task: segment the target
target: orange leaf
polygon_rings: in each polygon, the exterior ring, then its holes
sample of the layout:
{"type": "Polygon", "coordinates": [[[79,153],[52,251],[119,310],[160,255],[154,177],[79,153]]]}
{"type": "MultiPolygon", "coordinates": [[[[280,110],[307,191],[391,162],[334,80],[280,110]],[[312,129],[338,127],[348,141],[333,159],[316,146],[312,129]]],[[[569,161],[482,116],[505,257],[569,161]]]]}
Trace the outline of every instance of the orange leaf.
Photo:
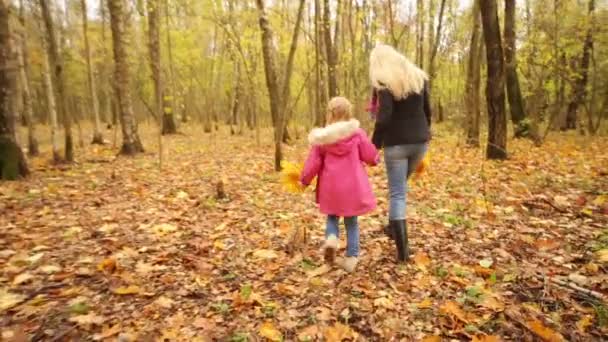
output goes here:
{"type": "Polygon", "coordinates": [[[431,263],[431,259],[424,253],[422,252],[418,252],[414,257],[414,261],[418,268],[422,269],[426,269],[426,265],[427,266],[431,263]]]}
{"type": "Polygon", "coordinates": [[[544,340],[552,342],[555,341],[565,341],[562,335],[548,327],[546,327],[543,323],[538,320],[529,320],[526,324],[529,328],[531,330],[537,335],[544,340]]]}
{"type": "Polygon", "coordinates": [[[450,301],[445,303],[440,307],[440,311],[444,314],[458,318],[461,322],[468,323],[468,319],[467,321],[464,311],[460,308],[459,304],[453,301],[450,301]]]}
{"type": "Polygon", "coordinates": [[[113,273],[117,268],[117,264],[115,259],[113,258],[107,258],[100,262],[97,267],[99,271],[107,273],[113,273]]]}
{"type": "Polygon", "coordinates": [[[424,338],[423,338],[421,342],[441,342],[441,337],[437,335],[430,335],[432,336],[427,336],[424,338]]]}
{"type": "Polygon", "coordinates": [[[428,297],[421,302],[417,304],[417,306],[419,309],[423,309],[432,307],[432,302],[428,297]]]}
{"type": "Polygon", "coordinates": [[[274,327],[273,323],[271,322],[266,322],[260,327],[259,334],[263,337],[264,337],[272,341],[281,341],[282,339],[282,333],[274,327]]]}

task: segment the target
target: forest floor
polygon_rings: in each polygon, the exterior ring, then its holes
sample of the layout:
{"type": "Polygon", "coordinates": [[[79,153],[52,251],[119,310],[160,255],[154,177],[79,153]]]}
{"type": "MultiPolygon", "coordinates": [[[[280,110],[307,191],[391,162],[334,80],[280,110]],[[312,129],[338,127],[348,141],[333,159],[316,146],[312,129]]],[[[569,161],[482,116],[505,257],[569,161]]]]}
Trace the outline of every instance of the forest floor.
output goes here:
{"type": "MultiPolygon", "coordinates": [[[[302,194],[285,193],[273,168],[270,135],[265,133],[260,147],[251,136],[211,135],[192,130],[165,139],[165,165],[161,174],[158,170],[155,139],[150,128],[144,138],[147,153],[133,158],[117,157],[112,144],[77,149],[77,164],[53,166],[46,145],[42,156],[29,161],[33,174],[25,181],[0,183],[0,326],[3,340],[61,341],[66,340],[174,341],[349,340],[443,340],[592,341],[608,337],[608,139],[555,134],[539,149],[524,141],[509,141],[510,160],[502,162],[483,161],[480,150],[464,148],[461,138],[439,128],[432,143],[430,169],[410,187],[408,212],[411,244],[417,251],[408,265],[397,265],[394,260],[394,245],[381,233],[388,202],[383,165],[369,170],[380,206],[373,214],[360,218],[362,259],[354,275],[324,264],[318,251],[322,241],[324,218],[315,208],[312,189],[302,194]],[[310,239],[301,252],[287,253],[291,231],[306,227],[310,239]],[[223,178],[227,198],[216,199],[216,183],[223,178]]],[[[307,146],[303,140],[286,148],[287,161],[304,161],[307,146]]]]}

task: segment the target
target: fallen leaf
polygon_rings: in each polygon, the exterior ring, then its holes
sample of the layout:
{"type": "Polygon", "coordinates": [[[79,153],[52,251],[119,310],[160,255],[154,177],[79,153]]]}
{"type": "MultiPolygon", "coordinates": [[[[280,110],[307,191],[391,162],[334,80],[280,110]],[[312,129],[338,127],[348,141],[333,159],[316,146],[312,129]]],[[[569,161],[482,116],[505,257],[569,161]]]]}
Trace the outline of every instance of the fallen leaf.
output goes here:
{"type": "Polygon", "coordinates": [[[173,306],[174,302],[173,300],[164,296],[159,296],[154,302],[154,303],[163,308],[169,309],[173,306]]]}
{"type": "Polygon", "coordinates": [[[483,300],[480,302],[480,306],[490,309],[494,311],[503,311],[505,307],[505,305],[492,295],[488,294],[487,294],[483,296],[483,300]]]}
{"type": "Polygon", "coordinates": [[[216,327],[215,323],[211,320],[207,318],[201,317],[197,317],[193,322],[193,326],[200,329],[209,331],[213,331],[216,327]]]}
{"type": "Polygon", "coordinates": [[[319,333],[319,329],[317,325],[311,325],[301,330],[298,334],[298,339],[301,341],[313,341],[317,339],[317,334],[319,333]]]}
{"type": "Polygon", "coordinates": [[[44,265],[39,268],[40,271],[47,274],[51,274],[56,273],[61,271],[63,269],[59,266],[55,265],[44,265]]]}
{"type": "Polygon", "coordinates": [[[326,273],[330,271],[332,267],[327,264],[323,264],[323,265],[309,272],[307,272],[307,275],[310,277],[317,277],[326,273]]]}
{"type": "Polygon", "coordinates": [[[129,285],[131,286],[123,287],[119,287],[112,290],[112,292],[119,295],[123,295],[138,294],[141,290],[138,286],[134,285],[129,285]]]}
{"type": "Polygon", "coordinates": [[[433,302],[432,301],[430,298],[426,298],[421,302],[416,305],[419,309],[424,309],[432,307],[433,302]]]}
{"type": "Polygon", "coordinates": [[[525,323],[529,328],[532,331],[538,336],[544,340],[552,342],[557,341],[565,341],[562,335],[548,327],[546,327],[543,323],[538,320],[532,320],[525,323]]]}
{"type": "Polygon", "coordinates": [[[152,231],[159,236],[164,236],[174,232],[178,230],[177,226],[171,224],[165,223],[161,223],[163,224],[158,224],[152,227],[152,231]]]}
{"type": "Polygon", "coordinates": [[[272,341],[281,341],[283,337],[281,332],[275,328],[272,322],[266,322],[260,327],[259,332],[260,336],[264,337],[272,341]]]}
{"type": "Polygon", "coordinates": [[[596,256],[599,262],[606,263],[608,263],[608,248],[604,249],[603,249],[596,252],[596,256]]]}
{"type": "Polygon", "coordinates": [[[484,259],[479,261],[479,265],[484,268],[486,268],[486,269],[491,267],[493,263],[493,260],[491,259],[484,259]]]}
{"type": "Polygon", "coordinates": [[[561,245],[560,241],[551,239],[540,239],[535,242],[535,244],[536,248],[541,251],[548,251],[557,248],[561,245]]]}
{"type": "Polygon", "coordinates": [[[269,260],[270,259],[274,259],[278,257],[278,256],[277,252],[273,250],[263,249],[259,249],[254,252],[253,255],[256,258],[269,260]]]}
{"type": "Polygon", "coordinates": [[[459,320],[465,323],[469,323],[464,312],[460,307],[458,303],[453,301],[449,301],[440,306],[440,309],[441,313],[446,314],[446,315],[455,317],[459,320]]]}
{"type": "Polygon", "coordinates": [[[585,276],[577,273],[573,273],[568,276],[568,278],[569,280],[579,285],[584,286],[588,283],[588,278],[585,276]]]}
{"type": "Polygon", "coordinates": [[[98,334],[94,334],[93,336],[93,340],[98,341],[104,340],[109,338],[120,333],[121,332],[121,328],[120,324],[116,324],[116,325],[102,329],[102,332],[98,334]]]}
{"type": "Polygon", "coordinates": [[[474,335],[471,342],[499,342],[501,341],[500,337],[493,335],[476,335],[475,337],[474,335]]]}
{"type": "Polygon", "coordinates": [[[4,289],[0,289],[0,312],[3,312],[17,305],[26,299],[26,296],[19,294],[11,293],[4,289]]]}
{"type": "Polygon", "coordinates": [[[584,315],[576,324],[578,330],[581,334],[585,334],[586,331],[588,327],[592,324],[593,318],[593,316],[591,315],[584,315]]]}
{"type": "Polygon", "coordinates": [[[430,335],[432,336],[427,336],[422,339],[421,342],[441,342],[441,337],[437,335],[430,335]]]}
{"type": "Polygon", "coordinates": [[[356,337],[354,331],[348,326],[342,324],[337,321],[334,326],[325,328],[323,334],[326,342],[340,342],[346,339],[355,339],[356,337]]]}
{"type": "Polygon", "coordinates": [[[31,264],[33,264],[37,262],[43,257],[45,253],[44,252],[40,252],[40,253],[35,254],[31,256],[27,259],[31,264]]]}
{"type": "Polygon", "coordinates": [[[112,273],[116,271],[117,267],[116,259],[112,258],[107,258],[103,260],[97,265],[97,269],[101,272],[108,273],[112,273]]]}
{"type": "Polygon", "coordinates": [[[25,272],[16,276],[13,280],[13,285],[20,285],[29,281],[35,277],[29,273],[25,272]]]}
{"type": "Polygon", "coordinates": [[[105,320],[102,316],[98,316],[92,312],[88,314],[71,317],[69,319],[70,322],[78,323],[77,324],[82,326],[97,325],[101,325],[105,320]]]}
{"type": "Polygon", "coordinates": [[[394,309],[395,307],[394,303],[388,298],[386,297],[381,297],[374,300],[374,306],[377,307],[382,307],[388,309],[394,309]]]}
{"type": "Polygon", "coordinates": [[[423,252],[419,252],[415,254],[414,259],[415,264],[417,265],[419,269],[424,270],[431,262],[430,258],[424,253],[423,252]]]}

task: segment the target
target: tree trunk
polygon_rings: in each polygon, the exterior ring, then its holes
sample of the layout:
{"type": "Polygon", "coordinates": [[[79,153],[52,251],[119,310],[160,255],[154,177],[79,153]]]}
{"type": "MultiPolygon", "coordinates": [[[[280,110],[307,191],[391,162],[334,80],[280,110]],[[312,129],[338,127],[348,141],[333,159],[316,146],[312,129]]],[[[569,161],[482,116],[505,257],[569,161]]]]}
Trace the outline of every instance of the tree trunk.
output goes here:
{"type": "MultiPolygon", "coordinates": [[[[429,68],[429,87],[432,93],[433,89],[433,83],[435,76],[436,72],[435,67],[435,61],[438,49],[440,43],[442,27],[445,7],[446,0],[442,0],[439,13],[437,27],[435,31],[435,37],[432,43],[432,50],[430,51],[429,68]]],[[[428,27],[432,27],[432,23],[430,23],[428,27]]]]}
{"type": "Polygon", "coordinates": [[[424,25],[424,0],[417,0],[417,45],[416,54],[417,58],[416,64],[422,68],[424,67],[424,25]]]}
{"type": "Polygon", "coordinates": [[[505,108],[505,87],[503,55],[497,9],[496,0],[485,0],[480,2],[480,6],[484,39],[486,48],[487,69],[486,97],[488,112],[488,138],[486,154],[488,159],[507,159],[507,128],[505,108]]]}
{"type": "Polygon", "coordinates": [[[17,60],[19,67],[19,82],[21,86],[22,93],[23,113],[23,117],[26,122],[28,130],[28,156],[35,156],[39,155],[38,142],[36,138],[36,134],[34,118],[31,92],[26,63],[26,51],[27,47],[26,38],[26,31],[23,25],[23,31],[20,43],[16,46],[17,54],[17,60]]]}
{"type": "Polygon", "coordinates": [[[14,93],[17,86],[17,70],[13,67],[16,65],[12,34],[10,28],[10,8],[11,4],[9,0],[0,0],[0,180],[14,180],[28,175],[28,170],[26,160],[22,151],[15,138],[15,130],[16,112],[13,111],[15,107],[13,101],[18,100],[14,97],[14,93]]]}
{"type": "MultiPolygon", "coordinates": [[[[174,116],[177,111],[178,107],[176,99],[177,92],[176,90],[174,69],[173,62],[172,43],[170,31],[170,25],[169,8],[168,4],[169,0],[165,0],[165,9],[166,29],[167,49],[169,61],[169,73],[171,88],[171,95],[166,100],[168,107],[172,109],[168,111],[166,110],[163,117],[164,122],[163,129],[163,134],[175,134],[177,130],[174,116]]],[[[182,115],[182,122],[186,122],[187,118],[183,112],[182,115]]]]}
{"type": "MultiPolygon", "coordinates": [[[[147,4],[148,20],[148,38],[151,76],[154,89],[154,111],[156,116],[159,120],[160,130],[161,134],[170,133],[165,130],[170,129],[164,124],[173,120],[166,120],[167,115],[164,114],[163,97],[163,86],[161,72],[160,28],[160,0],[148,0],[147,4]]],[[[175,128],[175,124],[173,122],[173,129],[175,128]]]]}
{"type": "MultiPolygon", "coordinates": [[[[323,0],[324,7],[323,14],[323,29],[327,63],[328,83],[328,90],[329,98],[332,98],[338,95],[336,68],[337,66],[337,59],[336,42],[332,42],[330,18],[331,17],[329,0],[323,0]]],[[[338,0],[338,10],[340,6],[340,0],[338,0]]],[[[338,25],[338,21],[336,21],[336,25],[338,25]]],[[[333,38],[337,40],[337,37],[333,38]]]]}
{"type": "Polygon", "coordinates": [[[510,111],[515,133],[515,137],[523,137],[530,136],[529,123],[526,119],[526,115],[517,72],[516,51],[516,35],[515,30],[516,20],[516,7],[515,0],[505,0],[504,36],[505,44],[505,53],[506,85],[510,111]]]}
{"type": "Polygon", "coordinates": [[[99,110],[99,106],[91,61],[91,53],[88,35],[88,24],[86,0],[81,0],[83,27],[83,35],[85,47],[85,55],[87,70],[87,78],[89,89],[89,94],[94,116],[94,133],[93,135],[92,144],[104,144],[101,128],[101,123],[99,110]]]}
{"type": "Polygon", "coordinates": [[[315,95],[315,121],[314,125],[318,127],[324,126],[325,122],[325,116],[322,109],[323,104],[326,103],[325,90],[322,69],[323,61],[321,49],[322,45],[322,34],[323,30],[321,26],[321,11],[320,0],[315,0],[315,12],[314,16],[315,24],[315,58],[316,62],[315,69],[315,80],[317,85],[315,95]]]}
{"type": "Polygon", "coordinates": [[[480,93],[479,89],[480,85],[480,51],[483,45],[481,40],[479,0],[475,0],[472,13],[473,19],[473,25],[469,50],[466,80],[465,96],[464,100],[467,112],[467,123],[466,127],[467,137],[466,141],[469,146],[479,147],[480,110],[480,93]]]}
{"type": "Polygon", "coordinates": [[[61,161],[59,144],[58,127],[58,120],[55,99],[49,60],[49,57],[46,52],[43,52],[42,60],[43,72],[42,79],[43,77],[45,95],[47,110],[49,114],[51,130],[51,137],[53,160],[56,164],[61,161]]]}
{"type": "Polygon", "coordinates": [[[114,80],[114,91],[118,101],[117,108],[122,128],[123,141],[120,154],[132,155],[144,151],[137,130],[137,123],[133,111],[130,88],[131,80],[131,76],[128,61],[128,46],[127,37],[130,33],[130,28],[129,23],[126,17],[126,4],[125,0],[108,0],[109,10],[110,14],[115,67],[114,80]]]}
{"type": "MultiPolygon", "coordinates": [[[[580,72],[577,76],[573,88],[573,98],[568,107],[566,117],[565,127],[562,127],[563,130],[569,130],[576,129],[578,108],[584,103],[587,93],[588,73],[590,62],[591,51],[593,48],[593,31],[592,24],[593,20],[590,20],[591,24],[587,31],[586,37],[584,43],[582,54],[579,66],[580,72]]],[[[589,0],[588,9],[589,17],[593,17],[593,12],[595,8],[595,0],[589,0]]]]}
{"type": "Polygon", "coordinates": [[[65,138],[65,149],[64,154],[66,162],[71,162],[74,160],[73,151],[73,141],[71,125],[71,119],[67,107],[67,100],[65,92],[65,88],[63,62],[58,49],[54,25],[49,2],[45,0],[39,0],[43,19],[46,30],[47,45],[51,69],[54,77],[54,84],[57,95],[56,105],[58,114],[62,117],[63,121],[65,138]]]}

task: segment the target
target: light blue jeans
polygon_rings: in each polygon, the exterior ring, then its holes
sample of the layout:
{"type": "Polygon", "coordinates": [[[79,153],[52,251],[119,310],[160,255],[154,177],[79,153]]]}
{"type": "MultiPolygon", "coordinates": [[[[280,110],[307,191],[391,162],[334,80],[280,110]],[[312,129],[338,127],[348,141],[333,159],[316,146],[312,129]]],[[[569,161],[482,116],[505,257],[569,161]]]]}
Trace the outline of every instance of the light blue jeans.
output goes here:
{"type": "Polygon", "coordinates": [[[389,186],[389,197],[390,201],[389,210],[389,220],[405,220],[406,216],[406,197],[408,189],[407,180],[415,170],[418,164],[423,158],[426,153],[428,146],[427,142],[418,144],[409,144],[384,147],[384,156],[386,167],[389,186]]]}
{"type": "MultiPolygon", "coordinates": [[[[347,239],[346,255],[349,257],[357,257],[359,254],[359,229],[357,219],[357,215],[352,217],[345,217],[344,222],[346,227],[347,239]]],[[[339,217],[334,215],[328,215],[327,219],[325,237],[329,237],[330,235],[334,235],[339,239],[339,217]]]]}

